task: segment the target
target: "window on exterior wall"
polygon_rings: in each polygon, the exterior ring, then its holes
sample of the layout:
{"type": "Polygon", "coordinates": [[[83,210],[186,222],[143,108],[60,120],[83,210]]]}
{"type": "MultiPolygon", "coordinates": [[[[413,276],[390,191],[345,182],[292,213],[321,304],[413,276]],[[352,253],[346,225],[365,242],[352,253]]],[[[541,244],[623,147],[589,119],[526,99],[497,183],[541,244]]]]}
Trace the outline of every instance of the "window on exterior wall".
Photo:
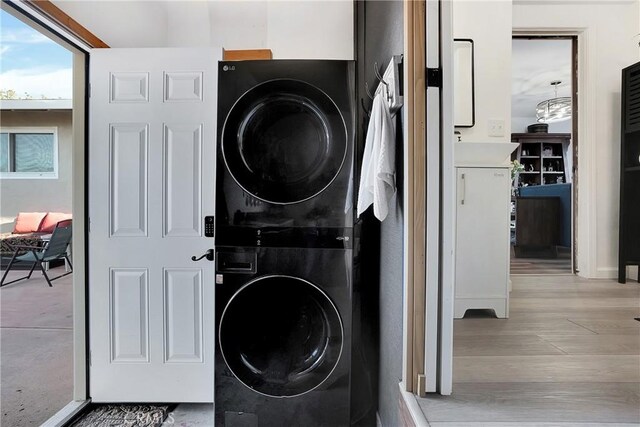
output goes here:
{"type": "Polygon", "coordinates": [[[0,129],[0,178],[7,179],[48,179],[57,178],[58,174],[57,132],[56,128],[26,128],[24,129],[0,129]]]}

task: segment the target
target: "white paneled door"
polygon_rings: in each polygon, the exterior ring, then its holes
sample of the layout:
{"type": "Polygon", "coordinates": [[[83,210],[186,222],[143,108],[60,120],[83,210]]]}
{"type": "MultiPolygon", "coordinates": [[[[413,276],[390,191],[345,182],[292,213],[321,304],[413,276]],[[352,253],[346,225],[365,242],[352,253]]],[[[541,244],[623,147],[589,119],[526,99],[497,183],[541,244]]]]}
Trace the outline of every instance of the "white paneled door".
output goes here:
{"type": "Polygon", "coordinates": [[[204,236],[204,215],[214,215],[214,200],[217,63],[221,49],[164,49],[98,49],[91,52],[90,74],[89,205],[90,226],[89,239],[90,395],[94,402],[213,402],[214,374],[214,263],[205,259],[194,263],[190,256],[203,254],[213,246],[213,239],[204,236]]]}

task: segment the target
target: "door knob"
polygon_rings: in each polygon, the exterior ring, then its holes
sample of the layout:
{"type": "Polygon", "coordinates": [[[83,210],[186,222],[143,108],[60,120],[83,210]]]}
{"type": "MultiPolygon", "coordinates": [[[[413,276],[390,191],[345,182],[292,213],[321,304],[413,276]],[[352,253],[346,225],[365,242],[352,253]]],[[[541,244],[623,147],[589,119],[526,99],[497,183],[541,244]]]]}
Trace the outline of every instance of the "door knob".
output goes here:
{"type": "Polygon", "coordinates": [[[214,251],[213,249],[209,249],[204,254],[199,257],[193,256],[191,258],[192,261],[198,261],[206,257],[207,260],[212,261],[214,260],[214,251]]]}

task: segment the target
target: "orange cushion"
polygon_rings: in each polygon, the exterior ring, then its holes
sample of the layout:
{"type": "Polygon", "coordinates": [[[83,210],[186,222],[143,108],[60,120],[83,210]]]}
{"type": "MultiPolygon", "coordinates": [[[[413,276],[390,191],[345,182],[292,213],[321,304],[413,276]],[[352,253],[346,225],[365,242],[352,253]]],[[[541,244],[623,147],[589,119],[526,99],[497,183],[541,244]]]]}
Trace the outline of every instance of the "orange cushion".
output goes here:
{"type": "Polygon", "coordinates": [[[71,214],[62,213],[54,212],[49,212],[45,217],[40,225],[39,232],[49,233],[53,232],[58,222],[72,218],[71,214]]]}
{"type": "Polygon", "coordinates": [[[38,231],[43,220],[47,214],[42,212],[20,212],[16,219],[13,233],[17,234],[21,234],[34,232],[38,231]]]}

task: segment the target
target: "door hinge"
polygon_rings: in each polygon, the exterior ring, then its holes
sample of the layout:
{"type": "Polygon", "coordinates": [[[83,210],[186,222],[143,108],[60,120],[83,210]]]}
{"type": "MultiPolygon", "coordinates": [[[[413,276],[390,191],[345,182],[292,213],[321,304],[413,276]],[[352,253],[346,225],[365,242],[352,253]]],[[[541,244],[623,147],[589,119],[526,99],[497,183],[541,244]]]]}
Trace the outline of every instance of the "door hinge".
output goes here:
{"type": "Polygon", "coordinates": [[[442,88],[442,73],[440,68],[426,68],[426,87],[435,87],[442,88]]]}
{"type": "Polygon", "coordinates": [[[90,368],[92,365],[92,353],[93,352],[89,351],[88,357],[88,361],[90,368]]]}

